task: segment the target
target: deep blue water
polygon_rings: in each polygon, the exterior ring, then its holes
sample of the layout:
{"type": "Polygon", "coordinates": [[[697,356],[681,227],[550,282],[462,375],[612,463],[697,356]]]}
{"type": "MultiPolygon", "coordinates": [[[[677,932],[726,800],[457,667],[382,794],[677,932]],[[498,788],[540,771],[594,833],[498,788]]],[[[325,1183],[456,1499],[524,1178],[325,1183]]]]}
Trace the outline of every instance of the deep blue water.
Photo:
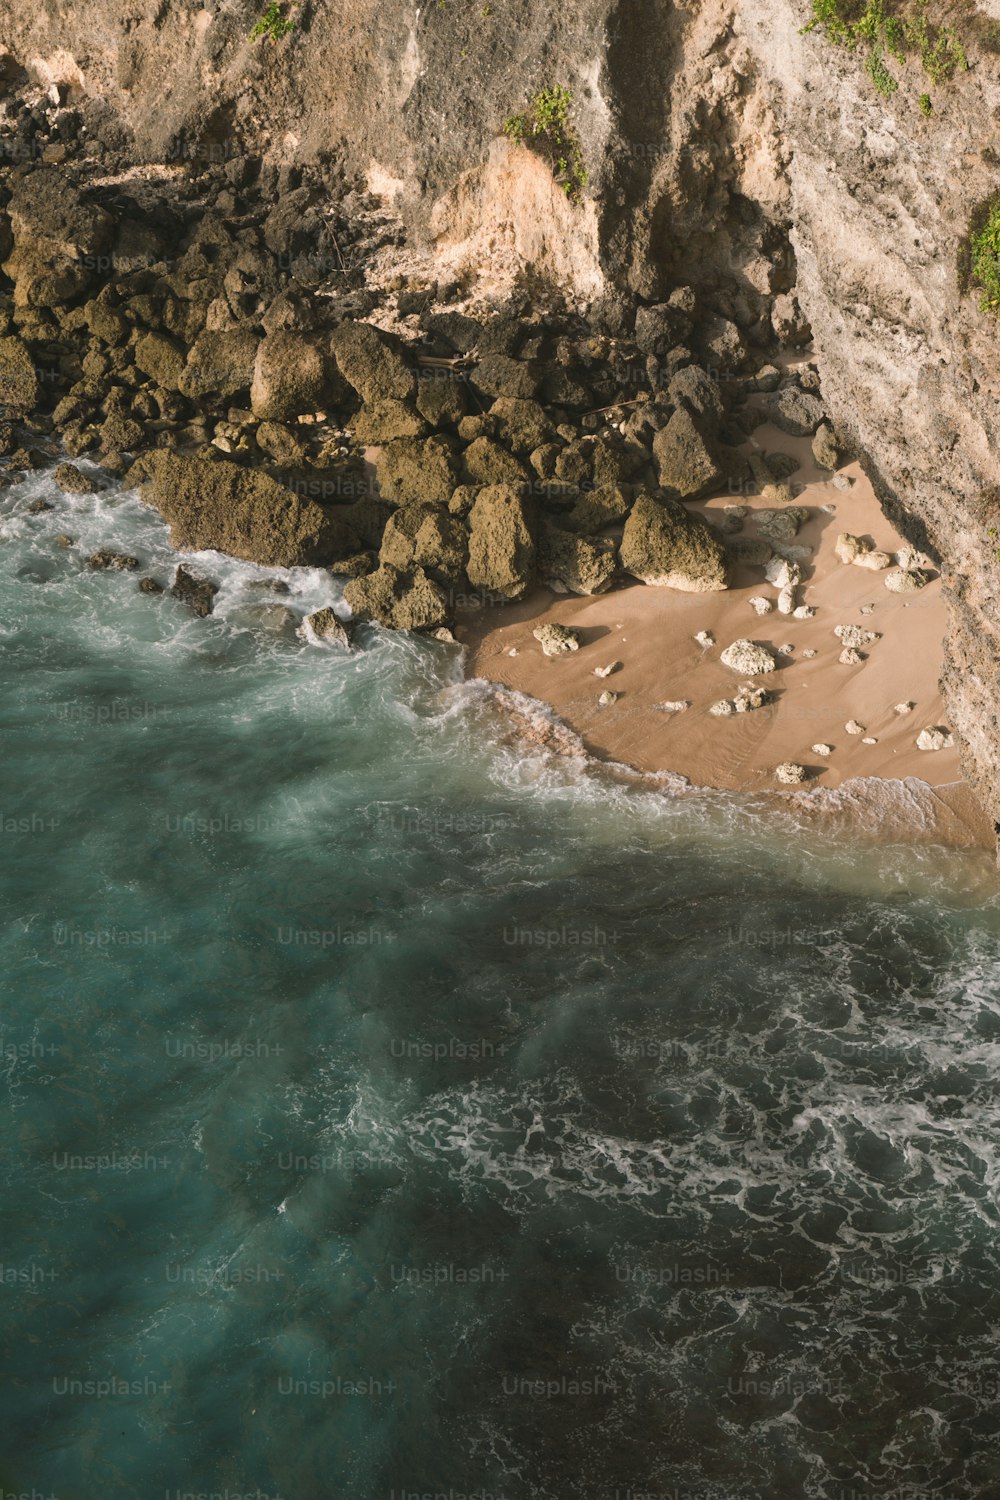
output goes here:
{"type": "Polygon", "coordinates": [[[304,644],[259,615],[269,602],[302,611],[338,597],[322,573],[273,574],[212,556],[197,561],[225,585],[210,621],[137,591],[136,576],[88,572],[83,559],[95,546],[123,546],[166,582],[173,564],[160,520],[131,496],[63,497],[36,477],[0,505],[3,942],[2,1498],[16,1492],[79,1500],[189,1495],[544,1500],[962,1497],[998,1494],[1000,908],[989,856],[928,846],[861,845],[744,798],[675,794],[522,746],[449,648],[370,630],[355,655],[304,644]],[[253,584],[282,577],[293,587],[284,599],[253,584]],[[56,508],[27,514],[38,493],[56,508]]]}

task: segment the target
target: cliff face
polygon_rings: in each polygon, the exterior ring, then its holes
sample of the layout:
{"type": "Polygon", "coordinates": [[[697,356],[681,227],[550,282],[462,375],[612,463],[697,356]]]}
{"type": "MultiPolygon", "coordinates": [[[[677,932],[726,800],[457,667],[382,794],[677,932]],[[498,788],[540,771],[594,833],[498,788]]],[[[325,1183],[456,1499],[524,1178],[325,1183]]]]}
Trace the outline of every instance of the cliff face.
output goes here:
{"type": "MultiPolygon", "coordinates": [[[[155,0],[11,0],[0,19],[0,71],[60,88],[102,143],[109,166],[226,155],[233,146],[282,163],[332,160],[364,179],[406,226],[411,263],[448,273],[473,268],[500,285],[525,263],[607,310],[624,294],[656,302],[680,282],[702,286],[711,307],[761,347],[770,333],[771,295],[792,290],[813,332],[827,406],[862,456],[887,509],[917,541],[940,554],[952,603],[944,682],[970,780],[1000,820],[1000,737],[996,732],[1000,645],[994,600],[999,570],[987,495],[1000,481],[995,434],[1000,325],[957,289],[956,254],[973,206],[1000,184],[993,146],[1000,96],[996,59],[973,46],[970,69],[934,90],[930,116],[916,102],[927,85],[914,61],[891,98],[878,94],[858,55],[801,31],[809,7],[798,0],[582,0],[573,6],[543,7],[525,0],[437,0],[419,7],[400,0],[355,0],[338,8],[308,1],[291,11],[297,30],[279,43],[247,41],[263,0],[207,0],[202,9],[155,0]],[[558,82],[573,91],[575,119],[590,175],[583,205],[571,205],[537,157],[503,139],[502,122],[540,88],[558,82]]],[[[787,308],[792,337],[799,333],[794,297],[787,308]]],[[[963,10],[996,16],[995,3],[963,10]]]]}

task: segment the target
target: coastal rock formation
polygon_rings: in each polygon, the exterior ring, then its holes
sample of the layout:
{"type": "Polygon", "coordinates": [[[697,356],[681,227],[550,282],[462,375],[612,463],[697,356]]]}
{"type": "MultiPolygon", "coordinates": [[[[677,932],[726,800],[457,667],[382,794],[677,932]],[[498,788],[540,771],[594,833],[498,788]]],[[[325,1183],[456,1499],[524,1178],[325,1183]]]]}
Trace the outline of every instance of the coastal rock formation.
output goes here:
{"type": "Polygon", "coordinates": [[[170,524],[172,544],[180,550],[197,551],[213,549],[267,566],[321,565],[336,556],[356,550],[357,536],[348,523],[310,500],[302,498],[261,472],[247,469],[225,459],[211,462],[174,453],[151,454],[146,495],[170,524]]]}
{"type": "Polygon", "coordinates": [[[419,567],[404,571],[384,563],[372,573],[351,580],[344,590],[344,599],[358,620],[371,620],[388,627],[400,630],[430,630],[445,624],[451,613],[445,592],[419,567]]]}
{"type": "Polygon", "coordinates": [[[523,597],[534,577],[536,553],[536,519],[533,505],[516,486],[496,485],[482,489],[469,514],[468,578],[471,585],[492,600],[512,600],[523,597]]]}
{"type": "Polygon", "coordinates": [[[700,518],[691,514],[677,500],[641,495],[634,504],[625,525],[620,550],[621,568],[645,583],[690,592],[715,592],[728,588],[728,571],[726,550],[717,533],[700,518]]]}

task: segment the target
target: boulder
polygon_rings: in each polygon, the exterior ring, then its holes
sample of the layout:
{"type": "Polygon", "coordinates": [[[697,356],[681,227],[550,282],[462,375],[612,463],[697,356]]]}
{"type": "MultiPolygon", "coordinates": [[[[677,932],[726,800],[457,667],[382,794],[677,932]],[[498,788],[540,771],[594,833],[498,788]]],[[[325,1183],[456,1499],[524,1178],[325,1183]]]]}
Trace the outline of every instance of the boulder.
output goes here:
{"type": "Polygon", "coordinates": [[[915,592],[926,586],[930,579],[927,573],[918,569],[909,569],[897,568],[887,573],[883,581],[887,590],[898,594],[915,592]]]}
{"type": "Polygon", "coordinates": [[[538,375],[530,366],[505,354],[489,354],[481,359],[471,376],[471,383],[482,396],[493,398],[506,397],[531,400],[537,396],[539,388],[538,375]]]}
{"type": "Polygon", "coordinates": [[[302,333],[291,331],[276,331],[264,338],[256,348],[250,390],[250,403],[253,414],[257,419],[281,422],[322,409],[328,404],[338,404],[345,392],[335,369],[316,341],[302,333]]]}
{"type": "Polygon", "coordinates": [[[490,486],[499,485],[512,485],[529,481],[529,471],[514,455],[487,437],[481,436],[471,443],[464,453],[463,461],[467,478],[470,483],[490,486]]]}
{"type": "Polygon", "coordinates": [[[680,309],[664,303],[651,306],[640,306],[636,311],[634,329],[636,344],[643,355],[664,356],[677,346],[684,343],[690,334],[692,328],[690,317],[680,309]]]}
{"type": "Polygon", "coordinates": [[[90,475],[84,474],[77,466],[67,463],[62,463],[56,468],[53,477],[55,483],[63,493],[76,495],[96,493],[99,487],[90,475]]]}
{"type": "Polygon", "coordinates": [[[218,586],[209,580],[196,576],[182,565],[177,568],[173,585],[170,590],[171,595],[191,607],[199,617],[206,617],[212,613],[214,606],[214,599],[218,592],[218,586]]]}
{"type": "Polygon", "coordinates": [[[467,412],[465,381],[450,371],[440,371],[433,375],[424,375],[418,379],[415,403],[417,411],[433,427],[456,427],[467,412]]]}
{"type": "Polygon", "coordinates": [[[154,380],[157,386],[169,391],[179,391],[186,361],[184,352],[174,340],[162,334],[151,332],[140,337],[135,346],[135,363],[139,370],[154,380]]]}
{"type": "Polygon", "coordinates": [[[410,403],[394,399],[389,399],[372,406],[363,406],[353,421],[353,431],[356,442],[369,445],[380,445],[401,438],[423,437],[427,431],[427,424],[410,403]]]}
{"type": "Polygon", "coordinates": [[[668,401],[675,407],[685,407],[701,424],[702,430],[711,434],[716,434],[725,414],[718,380],[711,378],[707,372],[699,366],[691,364],[678,371],[670,380],[667,390],[668,401]]]}
{"type": "Polygon", "coordinates": [[[547,656],[559,656],[577,651],[580,646],[580,636],[578,630],[555,623],[546,623],[534,628],[532,635],[541,645],[543,653],[547,656]]]}
{"type": "Polygon", "coordinates": [[[712,440],[704,435],[687,408],[678,408],[665,426],[653,438],[653,452],[658,468],[659,484],[679,499],[700,499],[722,486],[725,473],[722,457],[712,440]]]}
{"type": "Polygon", "coordinates": [[[178,386],[181,393],[194,401],[230,401],[248,391],[253,380],[258,340],[249,328],[237,328],[227,331],[205,331],[199,335],[189,353],[178,386]]]}
{"type": "Polygon", "coordinates": [[[29,174],[11,176],[11,197],[8,205],[13,247],[2,268],[15,284],[14,305],[21,307],[52,308],[83,295],[97,280],[114,241],[115,222],[111,215],[85,196],[71,173],[56,165],[37,165],[29,174]]]}
{"type": "Polygon", "coordinates": [[[340,372],[347,384],[360,395],[365,405],[374,405],[388,399],[410,400],[416,393],[416,377],[404,358],[402,344],[399,339],[367,323],[344,321],[334,330],[330,338],[330,346],[340,372]]]}
{"type": "Polygon", "coordinates": [[[769,420],[790,436],[811,437],[817,430],[824,418],[825,414],[822,402],[814,393],[802,389],[797,385],[788,385],[769,396],[766,403],[766,409],[769,420]]]}
{"type": "Polygon", "coordinates": [[[557,592],[566,592],[579,595],[591,595],[607,590],[617,572],[617,557],[614,543],[609,540],[594,540],[568,532],[547,520],[542,526],[538,549],[538,569],[541,580],[557,592]]]}
{"type": "Polygon", "coordinates": [[[775,777],[781,783],[789,785],[800,785],[806,780],[807,774],[805,767],[795,763],[786,762],[778,765],[775,770],[775,777]]]}
{"type": "Polygon", "coordinates": [[[290,469],[304,467],[307,462],[306,448],[297,435],[290,427],[276,422],[266,421],[260,423],[254,435],[258,448],[274,460],[277,464],[290,469]]]}
{"type": "Polygon", "coordinates": [[[535,537],[536,523],[534,507],[518,488],[506,484],[485,487],[479,494],[469,514],[469,557],[467,571],[470,584],[490,597],[502,600],[512,600],[522,597],[534,580],[536,553],[535,537]]]}
{"type": "Polygon", "coordinates": [[[300,637],[314,644],[325,643],[349,648],[351,644],[351,633],[347,625],[339,618],[331,607],[325,607],[306,616],[299,631],[300,637]]]}
{"type": "Polygon", "coordinates": [[[834,429],[830,423],[823,421],[819,426],[812,440],[812,451],[814,459],[818,467],[831,471],[836,469],[840,461],[840,453],[834,429]]]}
{"type": "Polygon", "coordinates": [[[351,580],[345,588],[344,599],[356,617],[362,620],[373,620],[390,628],[412,630],[428,630],[445,624],[450,614],[446,594],[418,567],[410,571],[401,571],[389,565],[382,565],[372,573],[351,580]]]}
{"type": "Polygon", "coordinates": [[[624,570],[648,584],[669,587],[688,592],[722,591],[728,587],[726,551],[716,532],[698,517],[690,515],[680,503],[672,500],[659,501],[643,494],[636,501],[625,525],[620,551],[621,564],[624,570]]]}
{"type": "Polygon", "coordinates": [[[177,550],[196,551],[213,549],[269,567],[317,566],[358,549],[357,531],[348,518],[356,507],[343,507],[343,517],[292,491],[260,471],[245,469],[228,460],[208,461],[169,452],[150,454],[148,498],[170,524],[171,543],[177,550]]]}
{"type": "Polygon", "coordinates": [[[953,747],[954,741],[952,733],[946,728],[938,726],[922,730],[918,735],[915,742],[917,748],[923,751],[935,751],[953,747]]]}
{"type": "Polygon", "coordinates": [[[775,659],[768,649],[747,639],[739,639],[723,650],[720,657],[722,664],[745,677],[752,677],[773,672],[776,667],[775,659]]]}
{"type": "Polygon", "coordinates": [[[536,401],[513,397],[500,397],[493,404],[488,414],[497,438],[516,454],[527,456],[540,447],[551,442],[554,437],[554,429],[543,407],[536,401]]]}
{"type": "Polygon", "coordinates": [[[418,502],[402,506],[393,513],[386,526],[379,554],[380,565],[390,565],[402,573],[419,565],[431,576],[451,585],[456,585],[464,578],[467,552],[467,531],[461,520],[439,507],[418,502]]]}
{"type": "Polygon", "coordinates": [[[376,473],[381,494],[398,503],[424,501],[447,505],[458,482],[455,452],[451,441],[442,435],[433,435],[428,438],[400,438],[392,440],[382,450],[376,460],[376,473]]]}
{"type": "Polygon", "coordinates": [[[0,337],[0,407],[13,414],[24,414],[32,411],[39,401],[41,389],[34,363],[28,348],[21,339],[15,336],[0,337]]]}
{"type": "Polygon", "coordinates": [[[580,495],[571,508],[560,517],[560,523],[565,529],[582,534],[594,534],[614,525],[622,523],[627,517],[632,505],[631,495],[620,486],[610,485],[597,487],[580,495]]]}

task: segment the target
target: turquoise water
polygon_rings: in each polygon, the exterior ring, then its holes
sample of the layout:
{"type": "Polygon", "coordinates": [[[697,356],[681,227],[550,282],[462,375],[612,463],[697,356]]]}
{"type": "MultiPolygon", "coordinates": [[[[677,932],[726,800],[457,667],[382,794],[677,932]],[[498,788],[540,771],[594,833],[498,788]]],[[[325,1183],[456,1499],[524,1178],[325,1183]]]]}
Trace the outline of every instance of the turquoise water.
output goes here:
{"type": "Polygon", "coordinates": [[[118,545],[167,582],[173,563],[160,520],[131,496],[62,497],[40,476],[3,498],[0,552],[3,897],[4,1228],[0,1295],[5,1373],[0,1491],[69,1499],[201,1495],[412,1499],[413,1495],[748,1500],[752,1496],[977,1496],[1000,1493],[995,1411],[998,1389],[997,1114],[1000,924],[995,876],[987,855],[923,847],[861,847],[736,797],[674,794],[519,746],[482,688],[464,684],[454,650],[372,630],[353,656],[268,629],[260,604],[306,609],[338,598],[322,573],[275,574],[210,556],[196,562],[223,582],[215,617],[199,621],[174,600],[140,595],[134,575],[90,574],[80,554],[118,545]],[[55,509],[33,517],[26,502],[42,493],[55,509]]]}

